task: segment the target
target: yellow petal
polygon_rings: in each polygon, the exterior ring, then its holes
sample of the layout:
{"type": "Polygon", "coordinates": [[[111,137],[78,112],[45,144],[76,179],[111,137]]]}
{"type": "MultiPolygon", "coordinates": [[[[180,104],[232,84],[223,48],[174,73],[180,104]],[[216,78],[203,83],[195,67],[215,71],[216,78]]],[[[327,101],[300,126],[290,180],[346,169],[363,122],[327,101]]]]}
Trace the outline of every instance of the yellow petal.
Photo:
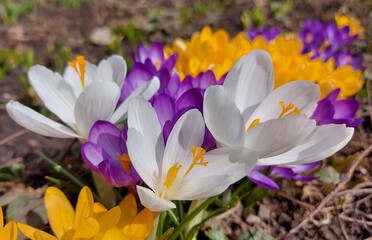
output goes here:
{"type": "Polygon", "coordinates": [[[34,239],[37,240],[58,240],[57,238],[45,232],[38,230],[39,231],[35,231],[34,235],[34,239]]]}
{"type": "Polygon", "coordinates": [[[118,228],[122,228],[129,224],[133,221],[137,214],[137,206],[136,201],[133,195],[132,194],[128,194],[121,202],[119,205],[119,206],[121,210],[121,217],[118,224],[117,225],[118,228]]]}
{"type": "Polygon", "coordinates": [[[100,230],[100,227],[98,221],[91,217],[87,218],[80,224],[75,233],[73,239],[88,239],[92,238],[98,234],[100,230]]]}
{"type": "Polygon", "coordinates": [[[74,214],[73,208],[68,200],[64,194],[58,189],[54,187],[50,187],[46,190],[44,199],[50,226],[57,238],[61,238],[64,232],[71,228],[74,214]]]}
{"type": "Polygon", "coordinates": [[[3,214],[2,208],[0,205],[0,232],[2,230],[4,225],[3,214]]]}
{"type": "Polygon", "coordinates": [[[33,227],[29,225],[22,223],[17,223],[18,229],[27,237],[32,240],[34,240],[34,234],[36,231],[40,231],[40,230],[33,227]]]}
{"type": "Polygon", "coordinates": [[[17,226],[15,222],[14,221],[10,221],[10,222],[6,224],[2,230],[0,232],[1,239],[12,240],[17,240],[18,232],[17,226]]]}
{"type": "Polygon", "coordinates": [[[95,202],[93,206],[93,218],[95,218],[97,220],[105,213],[108,211],[101,203],[97,202],[95,202]]]}
{"type": "Polygon", "coordinates": [[[149,209],[145,208],[138,214],[130,225],[124,229],[124,233],[128,236],[129,239],[145,239],[150,233],[153,226],[153,222],[154,218],[153,214],[149,209]]]}
{"type": "Polygon", "coordinates": [[[73,227],[74,229],[78,229],[79,225],[86,219],[89,217],[92,217],[93,213],[93,203],[94,205],[92,193],[89,188],[85,186],[86,187],[83,187],[79,194],[77,202],[75,214],[73,222],[73,227]]]}
{"type": "Polygon", "coordinates": [[[125,235],[123,231],[117,228],[112,228],[105,232],[105,233],[102,238],[102,240],[125,240],[129,239],[133,240],[135,239],[129,238],[125,235]]]}
{"type": "Polygon", "coordinates": [[[100,226],[101,232],[103,232],[109,229],[110,228],[116,227],[120,219],[121,215],[121,210],[119,206],[116,206],[108,211],[100,217],[98,221],[100,226]]]}

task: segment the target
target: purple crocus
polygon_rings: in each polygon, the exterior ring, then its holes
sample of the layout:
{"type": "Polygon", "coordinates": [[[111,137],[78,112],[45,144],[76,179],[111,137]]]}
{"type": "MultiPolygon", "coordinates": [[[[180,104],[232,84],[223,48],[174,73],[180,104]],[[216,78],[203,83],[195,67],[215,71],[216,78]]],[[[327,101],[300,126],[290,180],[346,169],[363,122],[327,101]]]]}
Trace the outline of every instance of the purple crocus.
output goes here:
{"type": "Polygon", "coordinates": [[[280,189],[279,185],[272,179],[278,178],[282,178],[293,179],[302,181],[306,181],[318,178],[319,177],[307,176],[302,174],[318,167],[322,162],[313,162],[315,163],[296,165],[276,166],[272,166],[268,175],[263,174],[263,173],[259,171],[269,167],[267,166],[261,166],[257,167],[246,176],[249,177],[251,181],[259,185],[268,189],[275,190],[280,189]]]}
{"type": "Polygon", "coordinates": [[[275,39],[279,34],[279,28],[276,27],[272,28],[268,28],[264,27],[265,28],[253,28],[248,31],[249,38],[253,41],[257,36],[262,36],[266,41],[270,41],[275,39]]]}
{"type": "MultiPolygon", "coordinates": [[[[303,29],[298,32],[298,37],[302,40],[303,44],[303,48],[301,54],[312,53],[312,59],[321,58],[325,62],[331,58],[342,57],[346,54],[341,54],[341,56],[337,56],[340,54],[342,48],[352,43],[356,38],[357,40],[358,35],[350,35],[350,27],[346,26],[339,29],[335,24],[331,23],[322,23],[317,20],[305,20],[303,23],[303,29]]],[[[362,68],[355,58],[354,62],[347,62],[355,69],[360,69],[362,68]]],[[[336,59],[336,66],[342,66],[344,65],[338,64],[336,59]]]]}
{"type": "Polygon", "coordinates": [[[331,92],[323,99],[319,101],[315,110],[311,118],[317,121],[317,125],[334,124],[346,124],[347,127],[355,127],[363,122],[363,118],[354,118],[355,115],[358,109],[360,104],[358,100],[352,99],[348,99],[336,100],[340,92],[340,89],[336,89],[331,92]]]}
{"type": "Polygon", "coordinates": [[[135,192],[135,186],[141,179],[133,167],[127,154],[126,141],[127,130],[122,131],[112,123],[105,121],[97,121],[93,126],[89,134],[89,138],[88,142],[84,143],[81,150],[82,158],[89,168],[100,175],[107,183],[115,187],[121,187],[126,186],[133,192],[135,192]]]}

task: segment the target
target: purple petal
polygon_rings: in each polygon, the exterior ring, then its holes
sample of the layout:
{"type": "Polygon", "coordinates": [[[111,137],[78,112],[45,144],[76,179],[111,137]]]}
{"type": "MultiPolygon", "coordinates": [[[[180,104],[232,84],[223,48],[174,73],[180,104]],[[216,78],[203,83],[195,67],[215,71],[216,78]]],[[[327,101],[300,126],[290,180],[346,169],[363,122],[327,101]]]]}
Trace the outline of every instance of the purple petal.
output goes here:
{"type": "Polygon", "coordinates": [[[131,175],[126,172],[122,166],[116,163],[110,162],[112,161],[105,160],[98,165],[99,172],[103,179],[109,184],[115,187],[121,187],[126,186],[133,185],[136,183],[135,182],[131,175]]]}
{"type": "Polygon", "coordinates": [[[335,119],[339,119],[352,118],[356,113],[358,109],[360,104],[359,101],[358,101],[354,99],[346,99],[337,101],[334,103],[334,107],[335,111],[334,116],[335,119]]]}
{"type": "Polygon", "coordinates": [[[164,142],[166,145],[167,141],[167,140],[173,128],[174,124],[173,125],[172,121],[166,121],[163,128],[163,136],[164,142]]]}
{"type": "Polygon", "coordinates": [[[155,65],[158,64],[160,65],[163,61],[164,60],[164,56],[163,45],[159,42],[155,42],[151,47],[149,51],[148,58],[152,59],[151,60],[155,65]]]}
{"type": "Polygon", "coordinates": [[[205,127],[205,133],[202,145],[201,147],[205,149],[207,152],[215,148],[216,142],[212,135],[207,127],[205,127]]]}
{"type": "Polygon", "coordinates": [[[251,181],[259,185],[268,189],[275,190],[281,189],[280,188],[278,184],[277,184],[270,178],[258,171],[251,171],[247,176],[251,181]]]}
{"type": "Polygon", "coordinates": [[[122,87],[119,103],[123,102],[130,94],[130,93],[138,87],[140,83],[151,80],[153,76],[152,72],[148,70],[148,69],[144,64],[140,63],[135,63],[135,64],[132,69],[129,73],[125,81],[123,88],[122,87]]]}
{"type": "Polygon", "coordinates": [[[85,142],[87,143],[84,143],[81,149],[81,152],[82,158],[89,168],[96,172],[99,172],[98,167],[99,164],[106,159],[109,159],[110,157],[103,148],[102,149],[99,145],[89,142],[85,142]]]}
{"type": "Polygon", "coordinates": [[[208,88],[209,86],[217,84],[216,83],[216,79],[214,73],[210,70],[209,70],[204,73],[202,73],[201,79],[199,85],[200,88],[204,90],[208,88]]]}
{"type": "Polygon", "coordinates": [[[273,165],[272,170],[270,175],[274,177],[290,178],[291,179],[295,177],[296,175],[292,170],[291,168],[285,167],[274,166],[273,165]]]}
{"type": "Polygon", "coordinates": [[[176,108],[179,110],[185,108],[190,108],[188,107],[197,108],[201,113],[203,110],[203,98],[199,90],[193,88],[185,92],[176,102],[176,108]]]}
{"type": "Polygon", "coordinates": [[[310,118],[316,120],[317,124],[318,125],[322,125],[332,123],[333,119],[334,111],[334,107],[332,103],[327,99],[322,99],[324,100],[319,101],[315,110],[313,114],[310,118]]]}
{"type": "Polygon", "coordinates": [[[164,68],[160,70],[158,74],[158,77],[160,81],[160,86],[158,92],[159,93],[164,93],[164,91],[167,87],[169,84],[170,78],[170,74],[168,70],[164,68]]]}
{"type": "Polygon", "coordinates": [[[172,74],[168,83],[168,85],[165,90],[166,93],[172,97],[175,97],[175,95],[177,92],[181,83],[179,78],[178,74],[172,74]]]}
{"type": "Polygon", "coordinates": [[[321,162],[316,162],[312,163],[306,164],[290,165],[287,165],[287,167],[290,167],[294,173],[298,174],[310,171],[319,166],[323,163],[321,162]]]}
{"type": "Polygon", "coordinates": [[[315,179],[317,179],[321,176],[308,176],[300,175],[296,175],[293,179],[301,181],[309,181],[315,179]]]}
{"type": "Polygon", "coordinates": [[[187,75],[184,79],[180,84],[177,92],[175,95],[175,99],[177,99],[188,90],[192,88],[193,88],[192,81],[192,76],[187,75]]]}
{"type": "Polygon", "coordinates": [[[109,122],[105,121],[97,121],[93,126],[89,134],[89,142],[91,142],[98,145],[104,149],[111,157],[112,158],[116,158],[116,154],[120,152],[121,147],[120,146],[120,140],[121,132],[119,128],[118,128],[113,124],[109,122]]]}
{"type": "Polygon", "coordinates": [[[144,63],[145,61],[148,57],[148,52],[144,45],[142,44],[140,44],[138,50],[139,59],[141,63],[144,63]]]}
{"type": "Polygon", "coordinates": [[[168,71],[172,71],[172,70],[174,67],[178,58],[178,54],[176,53],[174,54],[173,54],[166,59],[162,64],[162,68],[166,68],[168,71]]]}
{"type": "Polygon", "coordinates": [[[175,104],[173,99],[169,96],[165,94],[160,94],[155,100],[153,106],[154,107],[158,117],[159,121],[160,124],[163,129],[165,122],[169,120],[170,121],[175,113],[175,104]]]}

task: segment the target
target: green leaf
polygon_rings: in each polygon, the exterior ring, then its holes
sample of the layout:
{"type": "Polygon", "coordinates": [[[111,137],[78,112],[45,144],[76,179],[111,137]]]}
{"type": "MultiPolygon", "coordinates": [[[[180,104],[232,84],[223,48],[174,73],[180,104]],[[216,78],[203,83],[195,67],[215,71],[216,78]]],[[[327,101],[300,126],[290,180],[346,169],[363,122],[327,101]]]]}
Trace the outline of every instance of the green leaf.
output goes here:
{"type": "Polygon", "coordinates": [[[340,173],[336,171],[336,169],[331,166],[330,166],[321,169],[313,175],[318,176],[319,176],[319,181],[327,183],[338,184],[340,181],[340,173]]]}
{"type": "Polygon", "coordinates": [[[212,240],[224,240],[228,239],[224,234],[219,231],[211,230],[211,229],[205,232],[205,234],[212,240]]]}

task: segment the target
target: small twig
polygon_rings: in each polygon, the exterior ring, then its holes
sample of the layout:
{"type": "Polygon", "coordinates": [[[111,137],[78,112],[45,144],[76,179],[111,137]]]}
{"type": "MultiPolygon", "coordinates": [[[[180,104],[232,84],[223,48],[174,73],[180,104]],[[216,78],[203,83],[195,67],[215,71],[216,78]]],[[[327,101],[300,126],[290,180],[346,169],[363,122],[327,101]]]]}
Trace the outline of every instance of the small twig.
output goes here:
{"type": "Polygon", "coordinates": [[[348,217],[343,215],[339,215],[340,218],[346,221],[355,222],[361,224],[365,224],[371,226],[372,226],[372,222],[367,221],[353,218],[348,217]]]}
{"type": "Polygon", "coordinates": [[[311,210],[312,211],[316,210],[314,206],[310,204],[299,200],[287,195],[282,192],[278,192],[278,195],[283,197],[291,201],[296,204],[300,205],[311,210]]]}
{"type": "Polygon", "coordinates": [[[12,134],[7,137],[6,137],[0,141],[0,146],[8,142],[9,141],[10,141],[30,131],[27,129],[23,129],[19,131],[12,134]]]}
{"type": "Polygon", "coordinates": [[[362,160],[364,158],[372,151],[372,145],[371,145],[366,149],[354,159],[346,175],[338,185],[323,199],[314,211],[309,214],[308,218],[305,219],[299,224],[295,227],[285,236],[283,237],[285,238],[297,232],[311,219],[313,219],[314,216],[319,213],[324,206],[329,203],[331,199],[336,196],[337,192],[345,187],[348,182],[351,178],[359,164],[362,160]]]}
{"type": "Polygon", "coordinates": [[[346,240],[350,240],[350,238],[346,231],[344,223],[340,220],[339,211],[338,213],[337,205],[337,201],[335,198],[334,204],[337,217],[337,220],[341,228],[341,230],[346,240]]]}

